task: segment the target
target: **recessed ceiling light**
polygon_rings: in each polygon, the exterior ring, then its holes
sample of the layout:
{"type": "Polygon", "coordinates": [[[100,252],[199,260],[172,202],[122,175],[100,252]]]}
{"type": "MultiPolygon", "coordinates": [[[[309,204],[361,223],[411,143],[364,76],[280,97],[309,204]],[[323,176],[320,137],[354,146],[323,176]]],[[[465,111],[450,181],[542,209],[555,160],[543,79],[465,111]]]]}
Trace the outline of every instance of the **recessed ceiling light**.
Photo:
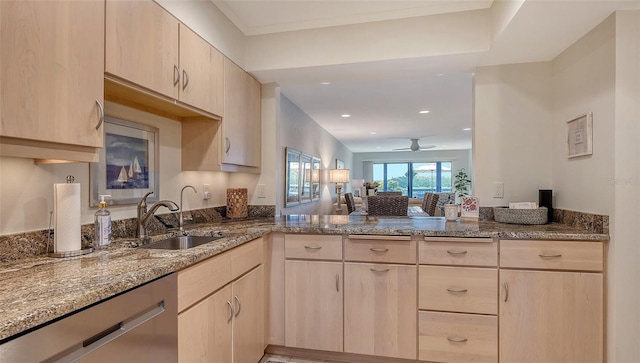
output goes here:
{"type": "Polygon", "coordinates": [[[373,131],[371,131],[370,134],[373,135],[377,134],[377,132],[373,131]]]}
{"type": "Polygon", "coordinates": [[[440,74],[437,74],[437,76],[443,76],[446,74],[442,73],[438,73],[440,74]]]}
{"type": "Polygon", "coordinates": [[[431,112],[428,110],[422,110],[418,112],[421,114],[427,114],[431,112]]]}
{"type": "Polygon", "coordinates": [[[469,131],[472,129],[470,128],[464,128],[463,131],[469,131]]]}
{"type": "Polygon", "coordinates": [[[341,117],[346,118],[348,118],[352,116],[349,114],[342,114],[341,117]]]}
{"type": "Polygon", "coordinates": [[[328,85],[332,83],[329,82],[321,82],[321,85],[328,85]]]}
{"type": "Polygon", "coordinates": [[[376,149],[381,149],[381,147],[376,147],[376,149]]]}

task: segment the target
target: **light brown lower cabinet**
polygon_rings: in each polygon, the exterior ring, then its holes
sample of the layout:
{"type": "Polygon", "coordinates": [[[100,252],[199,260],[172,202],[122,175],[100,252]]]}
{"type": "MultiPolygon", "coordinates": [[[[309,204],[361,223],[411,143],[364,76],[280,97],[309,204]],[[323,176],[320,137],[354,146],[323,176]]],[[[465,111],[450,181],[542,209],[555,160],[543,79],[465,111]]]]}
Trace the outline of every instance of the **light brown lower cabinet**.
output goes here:
{"type": "Polygon", "coordinates": [[[234,363],[257,363],[264,354],[265,342],[264,334],[265,318],[265,286],[263,260],[263,239],[259,238],[233,249],[198,263],[178,272],[178,354],[179,362],[234,363]]]}
{"type": "Polygon", "coordinates": [[[423,361],[442,362],[497,362],[498,327],[497,317],[493,316],[472,314],[419,311],[419,351],[418,358],[423,361]]]}
{"type": "Polygon", "coordinates": [[[603,342],[603,275],[599,273],[543,271],[511,270],[500,270],[501,289],[500,294],[500,354],[499,358],[502,363],[521,362],[600,362],[604,361],[603,342]]]}
{"type": "Polygon", "coordinates": [[[179,362],[240,363],[253,363],[258,362],[264,353],[264,287],[263,266],[260,265],[247,274],[196,304],[178,315],[178,352],[179,362]]]}
{"type": "Polygon", "coordinates": [[[233,315],[231,285],[227,286],[182,313],[178,317],[178,356],[179,362],[232,362],[232,329],[233,315]]]}
{"type": "Polygon", "coordinates": [[[343,352],[343,313],[342,262],[303,261],[297,260],[286,260],[285,265],[285,346],[290,347],[321,350],[339,352],[343,352]]]}
{"type": "Polygon", "coordinates": [[[344,263],[345,273],[345,301],[344,352],[409,359],[416,359],[417,343],[416,335],[417,327],[417,266],[382,264],[355,263],[344,263]]]}

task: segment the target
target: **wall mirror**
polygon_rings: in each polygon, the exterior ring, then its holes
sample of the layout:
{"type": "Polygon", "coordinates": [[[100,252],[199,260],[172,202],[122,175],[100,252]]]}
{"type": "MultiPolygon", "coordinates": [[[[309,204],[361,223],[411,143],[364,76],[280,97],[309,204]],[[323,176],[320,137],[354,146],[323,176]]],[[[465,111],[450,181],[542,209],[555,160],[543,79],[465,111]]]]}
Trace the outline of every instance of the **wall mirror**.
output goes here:
{"type": "Polygon", "coordinates": [[[289,207],[300,203],[299,193],[300,177],[300,170],[301,152],[290,148],[286,148],[286,159],[285,198],[285,206],[289,207]]]}
{"type": "Polygon", "coordinates": [[[311,202],[311,168],[312,156],[302,153],[301,156],[301,169],[300,198],[300,202],[303,203],[311,202]]]}
{"type": "Polygon", "coordinates": [[[286,151],[285,206],[288,207],[304,203],[315,201],[320,199],[320,175],[321,159],[288,147],[287,146],[286,151]]]}
{"type": "Polygon", "coordinates": [[[312,157],[311,174],[311,195],[312,201],[320,200],[320,173],[321,159],[317,157],[312,157]]]}

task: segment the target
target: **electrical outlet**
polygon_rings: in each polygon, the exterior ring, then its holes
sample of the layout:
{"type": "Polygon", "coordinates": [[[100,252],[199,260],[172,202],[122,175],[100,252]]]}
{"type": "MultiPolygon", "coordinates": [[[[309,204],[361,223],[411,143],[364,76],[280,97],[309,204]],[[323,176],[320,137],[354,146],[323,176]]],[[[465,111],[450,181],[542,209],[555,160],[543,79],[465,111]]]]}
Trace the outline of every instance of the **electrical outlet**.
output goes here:
{"type": "Polygon", "coordinates": [[[211,194],[209,190],[209,184],[203,184],[203,199],[206,200],[212,199],[211,198],[211,194]]]}
{"type": "Polygon", "coordinates": [[[502,182],[494,182],[493,185],[493,198],[504,198],[504,183],[502,182]]]}
{"type": "Polygon", "coordinates": [[[258,184],[257,189],[258,198],[266,198],[265,193],[265,185],[263,184],[258,184]]]}

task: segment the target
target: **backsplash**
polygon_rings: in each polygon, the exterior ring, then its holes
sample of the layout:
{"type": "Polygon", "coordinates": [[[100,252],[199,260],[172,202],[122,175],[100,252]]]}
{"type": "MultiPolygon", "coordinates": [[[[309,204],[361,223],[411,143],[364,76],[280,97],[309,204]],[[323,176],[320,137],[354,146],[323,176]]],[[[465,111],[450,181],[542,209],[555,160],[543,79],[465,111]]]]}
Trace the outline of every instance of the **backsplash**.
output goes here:
{"type": "MultiPolygon", "coordinates": [[[[0,237],[0,262],[6,262],[46,254],[48,245],[49,251],[53,251],[54,231],[49,234],[49,230],[42,230],[1,236],[0,237]]],[[[183,212],[186,225],[220,221],[226,218],[226,205],[212,208],[193,210],[183,212]]],[[[179,213],[174,213],[154,215],[147,228],[150,235],[161,234],[178,229],[179,213]]],[[[112,221],[112,239],[134,238],[136,228],[136,218],[125,219],[112,221]]],[[[249,218],[275,217],[275,205],[249,205],[249,218]]],[[[94,224],[86,224],[81,226],[82,249],[94,246],[94,224]]]]}

